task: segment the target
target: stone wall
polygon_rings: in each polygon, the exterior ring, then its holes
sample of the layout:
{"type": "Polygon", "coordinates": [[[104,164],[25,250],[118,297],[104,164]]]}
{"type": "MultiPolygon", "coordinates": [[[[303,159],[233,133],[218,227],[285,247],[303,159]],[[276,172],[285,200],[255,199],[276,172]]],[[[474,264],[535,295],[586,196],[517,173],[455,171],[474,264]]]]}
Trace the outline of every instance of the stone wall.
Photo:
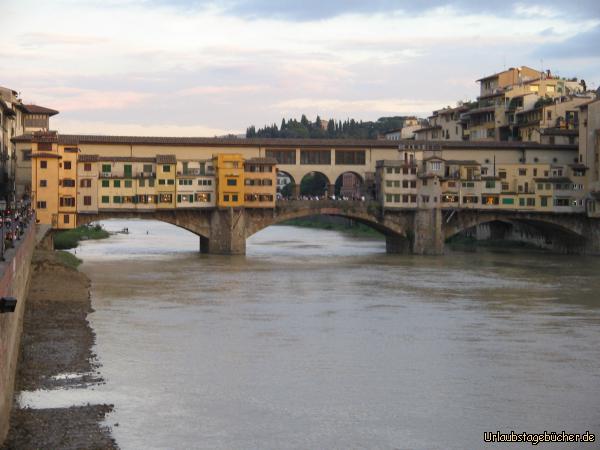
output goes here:
{"type": "Polygon", "coordinates": [[[30,277],[31,258],[35,245],[35,225],[32,223],[20,241],[14,241],[18,244],[12,249],[8,250],[5,254],[6,261],[0,263],[0,297],[11,296],[17,298],[17,306],[15,312],[11,313],[0,314],[0,444],[5,440],[9,427],[10,412],[12,406],[20,340],[22,331],[25,303],[30,277]]]}

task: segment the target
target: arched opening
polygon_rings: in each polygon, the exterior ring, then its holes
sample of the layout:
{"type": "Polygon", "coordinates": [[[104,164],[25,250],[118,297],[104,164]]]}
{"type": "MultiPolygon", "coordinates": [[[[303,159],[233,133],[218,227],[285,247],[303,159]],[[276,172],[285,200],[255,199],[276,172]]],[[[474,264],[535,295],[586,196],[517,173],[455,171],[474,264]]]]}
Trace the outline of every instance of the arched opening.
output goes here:
{"type": "Polygon", "coordinates": [[[579,251],[585,244],[585,237],[559,225],[539,220],[524,219],[516,218],[485,220],[463,229],[447,237],[446,242],[454,246],[473,246],[478,245],[496,247],[518,247],[522,246],[533,247],[566,253],[579,251]]]}
{"type": "Polygon", "coordinates": [[[277,194],[278,199],[283,198],[288,199],[293,198],[297,196],[297,187],[296,182],[293,176],[287,172],[277,169],[277,194]]]}
{"type": "Polygon", "coordinates": [[[359,200],[365,196],[364,187],[364,181],[361,176],[354,172],[350,171],[342,173],[336,180],[335,185],[335,195],[344,199],[353,200],[359,200]]]}
{"type": "Polygon", "coordinates": [[[300,194],[303,198],[310,199],[320,199],[331,194],[330,190],[330,182],[327,176],[320,172],[315,171],[305,174],[300,183],[300,194]]]}

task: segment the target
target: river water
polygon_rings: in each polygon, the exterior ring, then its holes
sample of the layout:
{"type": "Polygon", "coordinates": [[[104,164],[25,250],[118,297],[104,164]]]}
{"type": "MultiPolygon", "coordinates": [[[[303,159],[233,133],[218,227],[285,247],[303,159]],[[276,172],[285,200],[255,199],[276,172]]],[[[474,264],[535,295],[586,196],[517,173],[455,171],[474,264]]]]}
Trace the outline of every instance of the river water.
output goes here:
{"type": "MultiPolygon", "coordinates": [[[[353,448],[468,449],[484,447],[483,432],[600,432],[600,259],[520,252],[454,252],[441,257],[386,255],[384,241],[346,236],[337,232],[282,226],[268,228],[249,239],[246,256],[232,257],[198,254],[198,237],[160,222],[107,221],[107,230],[128,227],[131,234],[83,243],[76,255],[84,259],[82,270],[91,277],[94,313],[89,318],[98,338],[96,348],[106,385],[96,387],[92,399],[116,405],[107,422],[122,449],[161,448],[252,449],[349,449],[353,448]]],[[[567,448],[595,448],[596,444],[572,444],[567,448]]],[[[531,444],[499,445],[503,448],[522,448],[531,444]]]]}

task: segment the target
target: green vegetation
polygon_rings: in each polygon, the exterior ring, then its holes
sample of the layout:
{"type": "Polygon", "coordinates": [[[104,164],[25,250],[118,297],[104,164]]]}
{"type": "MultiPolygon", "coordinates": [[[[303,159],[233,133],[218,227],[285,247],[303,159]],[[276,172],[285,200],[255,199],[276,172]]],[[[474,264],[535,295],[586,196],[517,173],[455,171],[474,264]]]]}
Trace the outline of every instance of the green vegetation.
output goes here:
{"type": "Polygon", "coordinates": [[[82,260],[70,253],[65,251],[58,251],[55,253],[58,261],[62,264],[68,267],[75,269],[82,263],[82,260]]]}
{"type": "Polygon", "coordinates": [[[321,218],[306,217],[308,218],[295,219],[289,220],[281,223],[281,225],[287,225],[310,228],[339,231],[350,234],[357,237],[370,237],[379,239],[383,239],[384,235],[366,225],[353,221],[345,220],[346,223],[336,221],[322,220],[318,220],[321,218]]]}
{"type": "Polygon", "coordinates": [[[346,119],[344,122],[331,119],[327,121],[327,125],[322,124],[321,118],[317,116],[315,122],[310,122],[303,113],[301,120],[291,119],[287,120],[283,119],[279,127],[275,124],[267,125],[257,130],[254,125],[247,128],[246,133],[247,138],[261,137],[266,138],[305,138],[328,139],[376,139],[380,134],[393,129],[403,128],[402,127],[407,116],[382,117],[375,121],[357,121],[353,119],[346,119]]]}
{"type": "Polygon", "coordinates": [[[109,233],[99,225],[93,226],[82,226],[71,230],[59,231],[54,237],[54,248],[57,250],[76,248],[81,240],[94,239],[104,239],[109,237],[109,233]]]}

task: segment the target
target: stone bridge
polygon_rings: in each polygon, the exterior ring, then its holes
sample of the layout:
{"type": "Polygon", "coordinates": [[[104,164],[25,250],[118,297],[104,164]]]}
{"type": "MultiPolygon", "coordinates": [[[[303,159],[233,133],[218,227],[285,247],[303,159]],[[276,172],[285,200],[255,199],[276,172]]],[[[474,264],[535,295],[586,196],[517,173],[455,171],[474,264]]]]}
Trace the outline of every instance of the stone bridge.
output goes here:
{"type": "Polygon", "coordinates": [[[321,200],[317,201],[280,201],[274,209],[171,209],[148,211],[114,210],[101,212],[97,214],[78,214],[78,225],[114,218],[124,219],[131,218],[159,220],[185,229],[200,236],[200,251],[204,253],[227,254],[245,254],[247,238],[266,227],[292,219],[317,215],[325,215],[345,217],[367,225],[382,233],[386,238],[387,253],[443,254],[445,240],[459,233],[484,224],[491,224],[496,238],[502,238],[507,228],[515,226],[552,244],[550,248],[567,253],[579,253],[600,254],[600,220],[587,218],[584,214],[559,214],[469,209],[465,210],[419,209],[382,210],[379,204],[374,202],[321,200]]]}

